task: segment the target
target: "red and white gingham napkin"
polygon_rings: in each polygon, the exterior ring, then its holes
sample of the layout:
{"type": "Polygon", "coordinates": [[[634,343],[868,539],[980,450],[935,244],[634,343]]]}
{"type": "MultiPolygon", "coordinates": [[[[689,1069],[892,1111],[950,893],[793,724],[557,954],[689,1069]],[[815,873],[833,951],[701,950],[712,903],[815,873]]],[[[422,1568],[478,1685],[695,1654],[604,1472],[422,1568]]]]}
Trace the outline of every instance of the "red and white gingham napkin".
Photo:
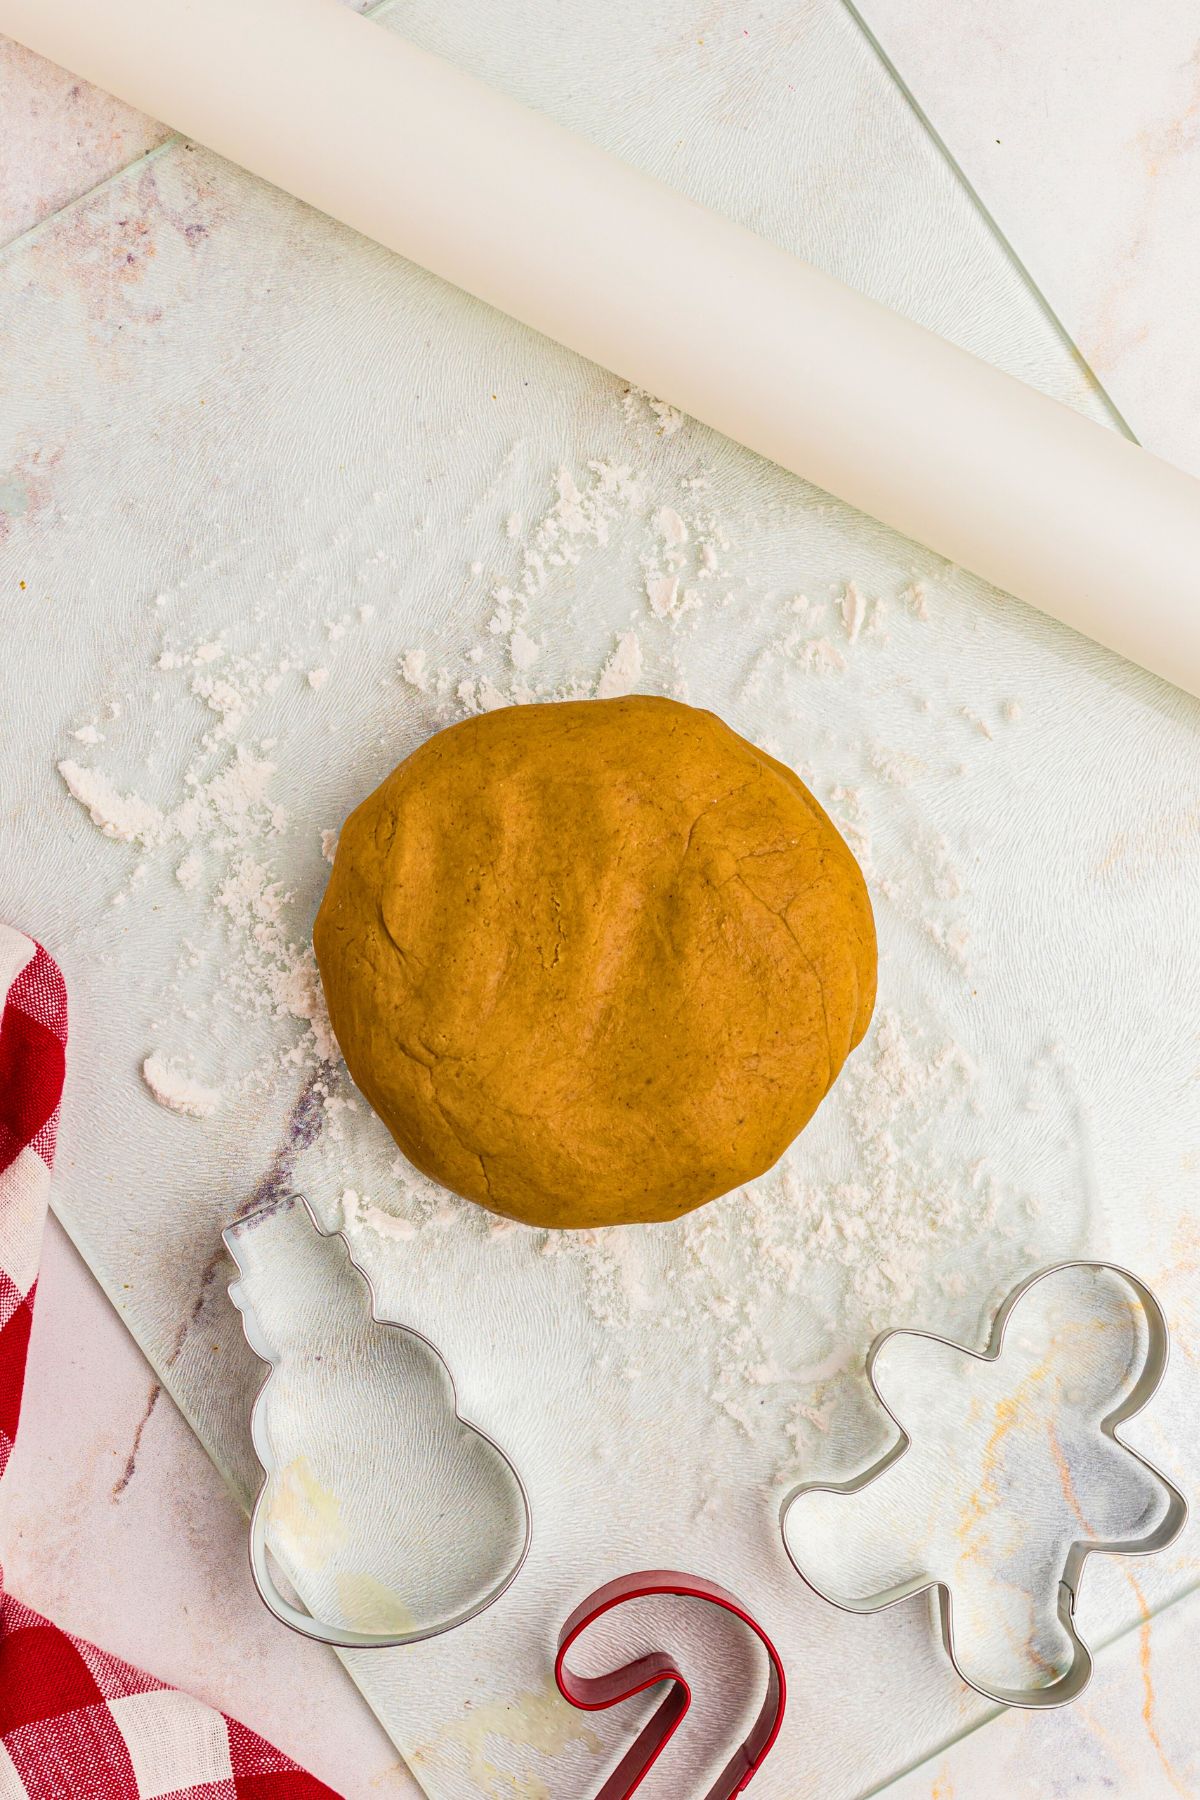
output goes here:
{"type": "MultiPolygon", "coordinates": [[[[3,1591],[0,1583],[0,1797],[4,1800],[338,1800],[334,1792],[238,1722],[60,1629],[3,1591]]],[[[32,940],[0,923],[0,1479],[7,1465],[17,1428],[65,1064],[68,1004],[57,964],[32,940]]]]}

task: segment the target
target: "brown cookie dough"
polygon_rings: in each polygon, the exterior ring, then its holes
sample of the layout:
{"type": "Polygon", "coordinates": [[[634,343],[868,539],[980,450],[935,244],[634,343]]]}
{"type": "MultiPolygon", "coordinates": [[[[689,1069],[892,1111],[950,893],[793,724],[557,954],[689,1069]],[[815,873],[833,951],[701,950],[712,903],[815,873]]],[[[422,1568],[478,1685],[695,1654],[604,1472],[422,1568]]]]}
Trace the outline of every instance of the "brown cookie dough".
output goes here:
{"type": "Polygon", "coordinates": [[[807,1122],[870,1021],[876,982],[875,934],[868,896],[858,866],[824,811],[795,775],[706,712],[658,697],[508,707],[443,730],[410,755],[346,821],[313,938],[332,1023],[352,1075],[414,1165],[463,1196],[531,1224],[576,1228],[674,1218],[767,1170],[807,1122]]]}

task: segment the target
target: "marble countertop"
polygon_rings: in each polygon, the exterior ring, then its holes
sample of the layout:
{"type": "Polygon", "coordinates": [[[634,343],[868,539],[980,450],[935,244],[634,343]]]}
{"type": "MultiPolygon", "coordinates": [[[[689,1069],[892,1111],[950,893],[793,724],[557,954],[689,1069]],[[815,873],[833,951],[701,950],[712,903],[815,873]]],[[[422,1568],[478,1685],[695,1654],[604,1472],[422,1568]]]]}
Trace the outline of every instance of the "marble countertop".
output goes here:
{"type": "MultiPolygon", "coordinates": [[[[977,0],[869,0],[867,17],[982,198],[1145,444],[1200,472],[1200,374],[1189,332],[1197,243],[1191,207],[1200,159],[1200,39],[1194,9],[1177,0],[1098,13],[1080,0],[1016,1],[1001,13],[977,0]]],[[[0,1541],[11,1589],[64,1624],[238,1715],[349,1797],[420,1792],[334,1658],[278,1629],[256,1603],[244,1563],[243,1522],[213,1469],[58,1227],[52,1225],[43,1262],[22,1432],[0,1503],[0,1541]]],[[[1181,1635],[1186,1602],[1156,1629],[1154,1666],[1139,1633],[1108,1658],[1089,1697],[1068,1713],[1035,1718],[1010,1713],[894,1787],[905,1798],[1001,1793],[1170,1795],[1196,1792],[1200,1754],[1186,1664],[1164,1653],[1181,1635]]],[[[160,141],[162,129],[16,48],[0,43],[7,154],[0,172],[0,242],[16,238],[160,141]]]]}

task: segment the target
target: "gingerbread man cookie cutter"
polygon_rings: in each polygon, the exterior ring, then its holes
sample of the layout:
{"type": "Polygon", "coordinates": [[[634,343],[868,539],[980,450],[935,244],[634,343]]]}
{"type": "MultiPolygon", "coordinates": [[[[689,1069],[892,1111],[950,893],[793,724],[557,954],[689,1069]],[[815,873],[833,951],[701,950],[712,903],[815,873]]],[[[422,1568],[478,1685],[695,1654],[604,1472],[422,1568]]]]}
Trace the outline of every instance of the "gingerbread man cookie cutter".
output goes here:
{"type": "Polygon", "coordinates": [[[1125,1442],[1119,1428],[1143,1410],[1159,1387],[1169,1361],[1170,1333],[1162,1306],[1147,1283],[1122,1266],[1106,1261],[1073,1259],[1038,1268],[1008,1293],[994,1316],[987,1342],[981,1351],[930,1331],[897,1327],[878,1334],[866,1354],[865,1373],[874,1397],[899,1434],[897,1441],[864,1471],[842,1482],[797,1483],[782,1499],[779,1520],[785,1552],[797,1574],[814,1593],[843,1612],[862,1616],[889,1609],[919,1595],[936,1591],[943,1647],[959,1679],[984,1698],[1002,1706],[1035,1710],[1064,1706],[1085,1690],[1093,1672],[1093,1656],[1074,1623],[1079,1590],[1087,1559],[1093,1555],[1147,1556],[1168,1547],[1180,1534],[1189,1516],[1184,1494],[1155,1465],[1125,1442]],[[1069,1662],[1050,1682],[1040,1686],[1016,1688],[986,1684],[967,1672],[956,1651],[951,1590],[946,1581],[920,1574],[861,1600],[848,1600],[825,1590],[802,1566],[788,1536],[788,1518],[794,1506],[806,1493],[854,1494],[866,1488],[908,1453],[913,1440],[882,1395],[874,1372],[882,1351],[893,1338],[905,1336],[955,1350],[980,1362],[996,1362],[1002,1351],[1009,1319],[1023,1297],[1048,1278],[1072,1270],[1111,1275],[1132,1292],[1146,1324],[1146,1344],[1141,1369],[1127,1393],[1099,1423],[1098,1430],[1143,1469],[1166,1496],[1165,1508],[1154,1526],[1142,1535],[1114,1540],[1087,1539],[1072,1541],[1058,1582],[1057,1615],[1071,1647],[1069,1662]]]}

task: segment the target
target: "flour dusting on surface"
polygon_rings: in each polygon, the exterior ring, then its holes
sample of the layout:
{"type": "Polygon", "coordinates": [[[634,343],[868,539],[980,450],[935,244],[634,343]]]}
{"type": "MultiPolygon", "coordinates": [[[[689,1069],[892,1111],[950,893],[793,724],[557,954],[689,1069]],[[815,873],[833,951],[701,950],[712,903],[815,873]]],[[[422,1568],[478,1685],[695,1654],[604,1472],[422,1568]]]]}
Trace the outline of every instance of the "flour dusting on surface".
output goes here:
{"type": "Polygon", "coordinates": [[[164,817],[158,809],[135,794],[122,794],[102,772],[67,759],[58,764],[59,771],[70,793],[88,813],[92,822],[104,835],[129,843],[138,843],[148,848],[161,841],[165,826],[164,817]]]}
{"type": "MultiPolygon", "coordinates": [[[[116,783],[104,770],[64,759],[57,767],[68,791],[103,834],[150,853],[166,851],[175,883],[199,913],[225,923],[225,952],[211,1002],[213,1013],[240,1019],[264,1017],[296,1022],[300,1034],[281,1048],[274,1065],[246,1067],[230,1077],[229,1092],[270,1087],[282,1072],[318,1065],[336,1055],[311,947],[291,918],[291,896],[279,873],[273,852],[292,821],[272,792],[278,772],[273,740],[243,735],[248,718],[275,692],[280,665],[263,657],[235,657],[219,639],[161,653],[155,666],[172,681],[182,681],[218,723],[199,730],[171,803],[164,806],[116,783]]],[[[112,896],[114,905],[126,905],[147,876],[147,859],[133,868],[128,888],[112,896]]],[[[145,1080],[163,1104],[190,1109],[164,1097],[165,1079],[157,1087],[144,1067],[145,1080]]],[[[184,936],[176,968],[185,970],[196,958],[184,936]]],[[[209,1117],[215,1108],[196,1101],[192,1116],[209,1117]]],[[[166,1065],[154,1060],[159,1075],[166,1065]]]]}
{"type": "Polygon", "coordinates": [[[145,1058],[141,1072],[146,1085],[156,1101],[165,1108],[190,1117],[202,1119],[212,1116],[222,1100],[222,1090],[200,1083],[162,1055],[152,1054],[145,1058]]]}
{"type": "Polygon", "coordinates": [[[601,699],[612,698],[636,691],[643,670],[644,662],[640,639],[634,631],[622,633],[614,650],[604,665],[595,688],[595,697],[601,699]]]}
{"type": "MultiPolygon", "coordinates": [[[[330,1029],[310,942],[312,911],[338,840],[324,801],[280,784],[299,739],[324,742],[334,763],[364,747],[340,742],[339,706],[374,682],[381,711],[374,779],[431,730],[505,705],[643,691],[688,695],[682,651],[720,629],[720,643],[747,646],[722,674],[744,715],[733,720],[813,785],[863,867],[876,902],[958,983],[969,980],[963,877],[948,839],[915,817],[903,843],[895,838],[894,811],[948,772],[936,745],[986,717],[915,695],[904,745],[865,736],[852,751],[808,738],[805,699],[887,652],[889,630],[921,632],[929,614],[921,581],[887,596],[850,579],[797,589],[764,585],[737,553],[738,522],[718,514],[703,469],[670,478],[654,467],[653,445],[683,428],[674,411],[631,391],[622,403],[632,439],[629,456],[611,454],[546,470],[544,504],[495,509],[490,557],[464,555],[475,625],[455,640],[436,628],[402,643],[387,642],[386,564],[367,562],[380,603],[357,603],[285,643],[230,626],[194,641],[165,636],[154,667],[152,704],[196,707],[192,744],[140,771],[68,758],[58,766],[67,790],[100,831],[138,858],[114,904],[140,905],[148,867],[162,860],[179,908],[179,979],[157,1024],[181,1058],[148,1057],[142,1076],[160,1103],[200,1118],[304,1077],[321,1121],[306,1177],[338,1227],[375,1245],[433,1254],[444,1239],[476,1234],[518,1258],[556,1261],[612,1344],[626,1381],[640,1380],[639,1359],[621,1343],[697,1333],[714,1348],[713,1395],[740,1429],[761,1431],[768,1403],[793,1443],[825,1428],[847,1370],[845,1335],[892,1323],[927,1290],[952,1293],[962,1246],[976,1245],[1010,1203],[976,1167],[946,1151],[948,1120],[970,1121],[978,1075],[958,1045],[887,1003],[809,1129],[767,1176],[668,1227],[552,1233],[525,1228],[457,1200],[394,1155],[381,1162],[382,1130],[349,1082],[330,1029]],[[269,1026],[273,1048],[264,1060],[223,1070],[222,1088],[206,1088],[184,1073],[212,1021],[269,1026]],[[590,636],[590,652],[563,663],[563,635],[588,634],[579,595],[620,565],[629,606],[590,636]],[[219,974],[202,1006],[182,993],[201,956],[192,939],[216,919],[222,936],[219,974]],[[800,1294],[829,1330],[789,1349],[800,1294]],[[398,749],[386,721],[399,712],[409,723],[398,749]]],[[[996,702],[993,717],[1016,720],[1018,704],[996,702]]]]}
{"type": "Polygon", "coordinates": [[[366,1228],[385,1240],[396,1242],[410,1242],[418,1236],[418,1227],[413,1220],[399,1216],[373,1204],[368,1197],[350,1189],[344,1189],[340,1197],[342,1229],[366,1228]]]}

